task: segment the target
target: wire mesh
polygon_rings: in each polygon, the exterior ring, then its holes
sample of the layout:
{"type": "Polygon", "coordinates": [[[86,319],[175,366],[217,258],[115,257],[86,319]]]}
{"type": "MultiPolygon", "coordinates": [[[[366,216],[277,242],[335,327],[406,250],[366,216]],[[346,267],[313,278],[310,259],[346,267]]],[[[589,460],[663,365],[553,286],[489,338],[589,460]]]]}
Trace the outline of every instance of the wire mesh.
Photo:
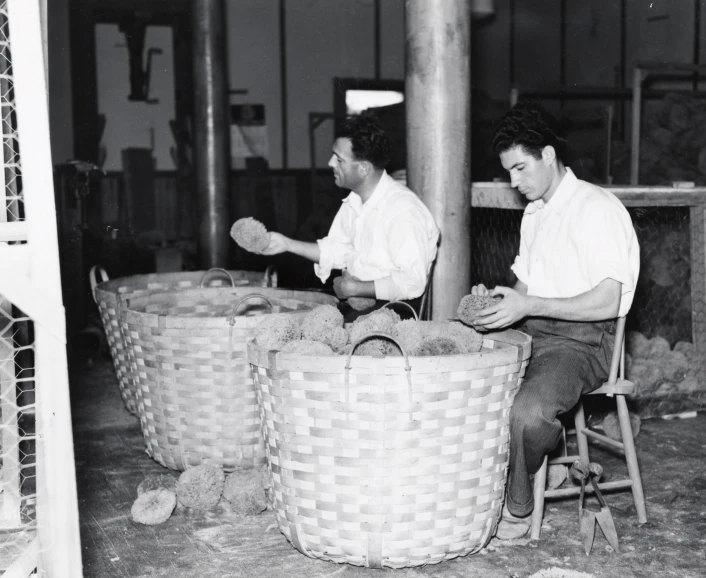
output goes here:
{"type": "Polygon", "coordinates": [[[19,153],[19,143],[15,110],[13,72],[9,33],[9,24],[7,2],[3,0],[0,4],[0,116],[1,120],[4,170],[4,189],[6,216],[5,221],[24,221],[24,201],[22,191],[22,184],[19,153]]]}
{"type": "MultiPolygon", "coordinates": [[[[701,364],[698,353],[693,344],[693,326],[691,280],[692,275],[690,221],[690,207],[647,207],[629,209],[640,245],[641,269],[633,305],[627,319],[628,338],[626,346],[628,357],[627,377],[637,384],[637,392],[634,401],[643,417],[694,409],[702,406],[706,384],[700,382],[698,377],[701,364]]],[[[472,211],[472,253],[471,276],[473,284],[483,283],[490,288],[498,285],[513,286],[516,280],[510,268],[519,249],[521,210],[476,207],[472,211]]]]}
{"type": "Polygon", "coordinates": [[[36,429],[34,332],[32,321],[2,296],[0,296],[0,457],[2,464],[0,475],[2,482],[0,497],[0,571],[6,572],[32,543],[36,536],[36,429]]]}

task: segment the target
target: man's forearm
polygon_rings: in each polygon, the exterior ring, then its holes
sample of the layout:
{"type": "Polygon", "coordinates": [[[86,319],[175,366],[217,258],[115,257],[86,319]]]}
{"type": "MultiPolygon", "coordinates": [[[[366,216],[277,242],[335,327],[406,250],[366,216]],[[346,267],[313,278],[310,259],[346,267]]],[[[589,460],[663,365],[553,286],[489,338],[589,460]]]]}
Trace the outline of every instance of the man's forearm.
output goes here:
{"type": "Polygon", "coordinates": [[[530,310],[529,316],[550,318],[571,321],[600,321],[617,317],[622,289],[622,284],[612,279],[606,279],[593,289],[589,291],[571,298],[545,298],[532,296],[528,297],[530,310]]]}
{"type": "Polygon", "coordinates": [[[315,263],[320,262],[320,249],[318,243],[306,242],[288,238],[287,241],[287,250],[292,253],[305,258],[315,263]]]}

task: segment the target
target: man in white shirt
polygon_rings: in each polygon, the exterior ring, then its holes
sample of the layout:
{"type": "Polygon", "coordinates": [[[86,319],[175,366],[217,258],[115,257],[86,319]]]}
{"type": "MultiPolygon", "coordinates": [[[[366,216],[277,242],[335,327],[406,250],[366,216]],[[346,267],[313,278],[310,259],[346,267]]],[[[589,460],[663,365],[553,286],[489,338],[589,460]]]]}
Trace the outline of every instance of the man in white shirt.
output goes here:
{"type": "MultiPolygon", "coordinates": [[[[510,422],[510,459],[505,506],[497,533],[499,539],[520,538],[528,532],[533,504],[532,478],[541,465],[544,456],[558,445],[562,428],[557,416],[573,409],[582,394],[594,390],[607,380],[614,339],[614,319],[629,312],[639,273],[639,247],[628,211],[613,194],[579,179],[562,162],[564,140],[558,136],[555,120],[539,104],[521,101],[501,119],[496,129],[493,145],[515,188],[529,201],[522,220],[519,254],[511,267],[518,280],[513,288],[497,287],[489,292],[504,298],[475,318],[474,327],[483,330],[501,329],[522,322],[517,328],[533,336],[532,355],[525,377],[513,404],[510,422]]],[[[488,293],[482,284],[471,288],[476,295],[488,293]]]]}
{"type": "MultiPolygon", "coordinates": [[[[423,294],[432,263],[436,256],[439,232],[430,212],[420,199],[404,185],[392,179],[385,170],[390,157],[390,141],[373,118],[362,116],[346,119],[337,135],[329,165],[333,170],[336,186],[352,191],[343,201],[326,237],[313,243],[294,240],[276,232],[270,233],[270,244],[261,254],[269,255],[290,252],[313,261],[316,275],[325,283],[334,268],[342,270],[344,274],[334,279],[334,291],[341,300],[357,297],[376,299],[376,304],[369,311],[389,301],[417,299],[423,294]]],[[[348,311],[347,321],[358,314],[348,311]]]]}

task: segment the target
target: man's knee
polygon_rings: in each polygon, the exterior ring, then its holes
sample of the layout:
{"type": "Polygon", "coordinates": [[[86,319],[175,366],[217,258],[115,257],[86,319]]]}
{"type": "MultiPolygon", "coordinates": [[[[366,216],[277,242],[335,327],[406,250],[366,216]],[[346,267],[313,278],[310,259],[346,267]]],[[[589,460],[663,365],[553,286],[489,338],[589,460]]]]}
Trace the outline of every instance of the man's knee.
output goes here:
{"type": "Polygon", "coordinates": [[[541,430],[547,423],[544,416],[541,411],[542,408],[527,406],[520,407],[513,407],[510,416],[510,424],[511,432],[516,433],[531,433],[541,430]]]}

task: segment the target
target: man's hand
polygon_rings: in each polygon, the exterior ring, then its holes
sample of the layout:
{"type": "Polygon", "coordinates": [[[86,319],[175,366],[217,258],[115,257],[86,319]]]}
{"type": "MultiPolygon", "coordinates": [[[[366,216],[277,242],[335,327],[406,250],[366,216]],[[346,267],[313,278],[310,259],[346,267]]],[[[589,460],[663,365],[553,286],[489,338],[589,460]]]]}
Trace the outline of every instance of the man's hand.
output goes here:
{"type": "Polygon", "coordinates": [[[333,279],[333,286],[336,296],[340,299],[344,300],[350,297],[358,296],[358,284],[362,283],[358,278],[351,275],[347,270],[343,270],[342,275],[333,279]]]}
{"type": "Polygon", "coordinates": [[[477,295],[481,296],[488,295],[489,292],[487,288],[482,284],[478,284],[478,285],[472,287],[471,290],[471,294],[473,295],[477,295]]]}
{"type": "Polygon", "coordinates": [[[289,239],[283,235],[277,232],[269,232],[270,240],[269,245],[263,250],[256,253],[264,255],[275,255],[290,251],[289,244],[289,239]]]}
{"type": "Polygon", "coordinates": [[[479,328],[488,330],[505,328],[530,315],[531,311],[531,298],[511,288],[499,286],[489,292],[483,285],[478,285],[472,289],[478,289],[477,295],[481,295],[488,294],[492,296],[502,295],[503,299],[499,300],[497,304],[488,307],[480,312],[473,321],[473,326],[479,328]],[[480,288],[484,289],[486,293],[480,293],[480,288]]]}

